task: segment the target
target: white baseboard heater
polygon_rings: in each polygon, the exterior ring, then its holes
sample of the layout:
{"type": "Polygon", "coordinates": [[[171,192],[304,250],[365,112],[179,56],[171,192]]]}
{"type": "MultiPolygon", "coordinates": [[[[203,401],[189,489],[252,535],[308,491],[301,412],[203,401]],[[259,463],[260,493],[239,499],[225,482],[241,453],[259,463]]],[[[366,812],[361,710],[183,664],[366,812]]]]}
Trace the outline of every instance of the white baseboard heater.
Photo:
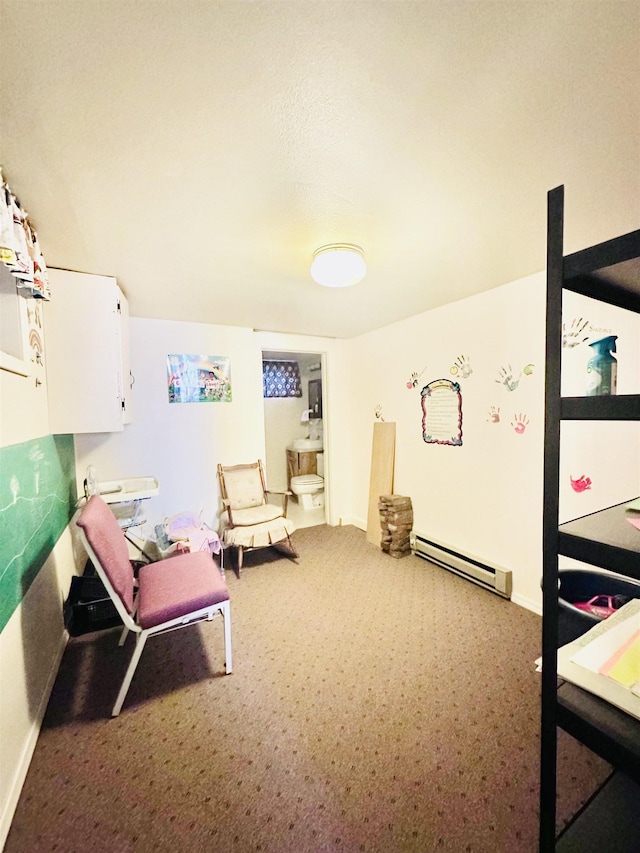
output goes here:
{"type": "Polygon", "coordinates": [[[411,547],[415,554],[463,577],[505,598],[510,599],[512,590],[512,572],[491,564],[480,562],[477,558],[463,552],[454,550],[436,541],[412,532],[411,539],[411,547]]]}

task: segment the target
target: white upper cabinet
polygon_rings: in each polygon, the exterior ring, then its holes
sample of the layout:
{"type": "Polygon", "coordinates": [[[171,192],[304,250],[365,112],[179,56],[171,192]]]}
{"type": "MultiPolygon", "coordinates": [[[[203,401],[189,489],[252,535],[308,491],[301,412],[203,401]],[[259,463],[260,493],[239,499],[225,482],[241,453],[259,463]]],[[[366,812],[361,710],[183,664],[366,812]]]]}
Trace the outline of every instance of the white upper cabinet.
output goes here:
{"type": "Polygon", "coordinates": [[[128,304],[115,278],[56,269],[48,269],[51,299],[45,306],[44,320],[45,332],[45,356],[47,376],[50,430],[55,434],[118,432],[131,420],[128,304]]]}

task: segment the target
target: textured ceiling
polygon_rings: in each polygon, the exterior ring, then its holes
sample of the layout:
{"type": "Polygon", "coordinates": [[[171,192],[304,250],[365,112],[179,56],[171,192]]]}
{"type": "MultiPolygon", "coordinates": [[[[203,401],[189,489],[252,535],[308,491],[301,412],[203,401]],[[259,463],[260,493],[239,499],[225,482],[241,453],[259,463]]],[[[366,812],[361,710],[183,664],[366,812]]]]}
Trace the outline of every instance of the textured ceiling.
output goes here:
{"type": "Polygon", "coordinates": [[[566,188],[566,247],[569,252],[640,226],[640,6],[638,2],[447,0],[443,2],[334,2],[330,0],[182,2],[95,0],[0,0],[0,158],[6,178],[35,223],[48,265],[118,276],[134,316],[198,321],[345,338],[544,269],[546,191],[563,182],[566,188]],[[350,290],[326,290],[313,283],[308,270],[315,247],[340,240],[363,246],[369,269],[364,281],[350,290]]]}

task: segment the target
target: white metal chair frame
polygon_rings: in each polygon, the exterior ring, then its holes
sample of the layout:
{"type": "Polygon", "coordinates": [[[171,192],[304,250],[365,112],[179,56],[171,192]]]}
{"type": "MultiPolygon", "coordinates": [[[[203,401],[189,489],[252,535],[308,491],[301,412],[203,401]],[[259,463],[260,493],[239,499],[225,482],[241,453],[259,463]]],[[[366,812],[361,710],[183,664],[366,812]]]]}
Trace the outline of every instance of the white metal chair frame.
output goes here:
{"type": "MultiPolygon", "coordinates": [[[[150,636],[166,633],[204,621],[211,621],[215,617],[221,614],[224,624],[225,666],[226,674],[230,674],[232,670],[231,621],[230,603],[229,599],[192,612],[184,616],[144,629],[135,620],[138,602],[136,593],[133,616],[129,614],[120,597],[116,592],[86,536],[84,530],[80,528],[81,540],[124,625],[118,645],[123,646],[130,631],[136,633],[136,644],[126,673],[112,711],[112,717],[119,715],[146,642],[150,636]]],[[[218,570],[212,562],[214,570],[218,570]]]]}

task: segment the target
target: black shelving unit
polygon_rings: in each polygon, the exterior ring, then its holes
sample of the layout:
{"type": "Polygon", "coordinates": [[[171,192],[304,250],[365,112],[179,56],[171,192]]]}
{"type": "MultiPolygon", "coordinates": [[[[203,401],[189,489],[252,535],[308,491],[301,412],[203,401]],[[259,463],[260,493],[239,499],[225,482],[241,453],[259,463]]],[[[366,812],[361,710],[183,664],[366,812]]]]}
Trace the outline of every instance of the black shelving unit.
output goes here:
{"type": "MultiPolygon", "coordinates": [[[[640,580],[640,535],[625,520],[624,503],[564,524],[559,524],[560,427],[562,420],[640,421],[640,394],[605,397],[561,397],[562,323],[562,290],[570,290],[631,311],[640,312],[640,229],[565,257],[563,250],[564,212],[564,187],[560,186],[548,193],[544,484],[543,547],[542,710],[541,717],[540,852],[556,851],[619,851],[640,850],[640,721],[585,690],[557,678],[558,623],[560,612],[558,597],[558,555],[569,557],[640,580]],[[610,779],[556,840],[556,785],[558,725],[612,765],[615,771],[610,779]]],[[[619,496],[627,501],[637,496],[619,496]]]]}

